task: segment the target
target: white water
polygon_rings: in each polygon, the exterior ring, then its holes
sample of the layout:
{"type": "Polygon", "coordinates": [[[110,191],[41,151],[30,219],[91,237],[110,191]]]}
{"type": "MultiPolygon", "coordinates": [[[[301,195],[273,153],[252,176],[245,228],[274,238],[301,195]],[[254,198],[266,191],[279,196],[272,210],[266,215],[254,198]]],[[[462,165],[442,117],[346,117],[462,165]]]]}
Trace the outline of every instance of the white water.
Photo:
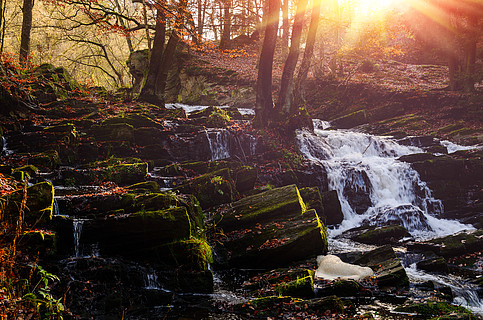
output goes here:
{"type": "Polygon", "coordinates": [[[423,151],[416,147],[400,145],[393,140],[386,137],[379,137],[361,133],[343,130],[320,130],[328,125],[317,120],[314,124],[315,128],[315,134],[305,131],[298,132],[297,139],[301,151],[307,159],[320,163],[326,168],[329,182],[329,190],[337,190],[345,218],[339,228],[331,231],[331,236],[335,236],[347,230],[364,224],[373,225],[384,225],[395,223],[405,226],[414,237],[423,238],[448,235],[471,227],[455,221],[438,219],[434,216],[444,210],[440,201],[433,198],[430,190],[423,181],[419,178],[419,174],[406,163],[396,160],[402,156],[423,151]],[[355,205],[351,205],[353,198],[344,196],[345,190],[351,190],[355,193],[364,195],[370,199],[370,205],[362,212],[356,213],[355,205]]]}
{"type": "Polygon", "coordinates": [[[211,161],[226,159],[230,157],[229,144],[230,133],[226,130],[221,130],[211,131],[205,130],[206,133],[211,153],[211,161]]]}
{"type": "Polygon", "coordinates": [[[453,153],[457,151],[466,150],[470,150],[478,148],[477,146],[464,146],[456,144],[452,142],[445,140],[443,140],[439,143],[443,146],[447,148],[448,153],[453,153]]]}
{"type": "Polygon", "coordinates": [[[73,227],[74,243],[74,247],[75,257],[81,257],[82,251],[81,253],[80,245],[80,241],[83,225],[85,220],[83,219],[74,218],[73,221],[73,227]]]}
{"type": "MultiPolygon", "coordinates": [[[[187,105],[179,103],[172,103],[170,104],[166,104],[165,107],[169,109],[184,109],[186,113],[190,113],[203,110],[209,107],[210,106],[205,106],[187,105]]],[[[238,108],[238,111],[243,115],[254,115],[255,113],[254,109],[244,108],[238,108]]],[[[216,106],[219,108],[226,108],[230,106],[228,106],[216,106]]]]}
{"type": "Polygon", "coordinates": [[[483,314],[483,302],[479,297],[475,287],[463,279],[461,279],[454,275],[446,276],[448,275],[433,274],[429,274],[416,268],[416,263],[412,263],[410,266],[405,268],[407,274],[411,282],[422,282],[431,281],[438,284],[450,287],[455,297],[453,303],[467,308],[478,314],[483,314]]]}
{"type": "Polygon", "coordinates": [[[3,136],[1,137],[2,143],[2,151],[0,153],[1,155],[8,156],[14,153],[13,152],[13,151],[8,149],[7,144],[6,138],[3,136]]]}

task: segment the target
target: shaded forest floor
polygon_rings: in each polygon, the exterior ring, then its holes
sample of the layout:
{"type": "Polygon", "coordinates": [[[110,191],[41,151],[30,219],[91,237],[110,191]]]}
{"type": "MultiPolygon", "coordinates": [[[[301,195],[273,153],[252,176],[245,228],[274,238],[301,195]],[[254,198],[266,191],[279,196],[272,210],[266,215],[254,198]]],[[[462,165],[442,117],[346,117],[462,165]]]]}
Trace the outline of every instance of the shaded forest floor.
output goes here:
{"type": "MultiPolygon", "coordinates": [[[[312,117],[327,120],[333,120],[361,110],[365,112],[363,121],[355,122],[353,126],[365,124],[361,129],[378,134],[392,134],[402,132],[412,135],[431,135],[465,144],[483,144],[483,85],[477,83],[475,92],[467,93],[445,90],[448,84],[448,66],[433,64],[418,65],[399,62],[394,60],[374,61],[367,68],[361,67],[363,63],[359,61],[343,61],[343,71],[334,76],[330,73],[328,56],[322,68],[324,74],[315,75],[310,71],[306,87],[308,108],[312,117]]],[[[256,45],[251,45],[239,50],[225,51],[208,50],[193,53],[195,58],[188,61],[188,68],[197,68],[197,74],[201,74],[211,83],[213,92],[218,95],[245,87],[252,92],[233,104],[246,107],[254,106],[255,100],[254,88],[257,75],[257,53],[260,48],[256,45]]],[[[283,65],[280,50],[276,50],[273,71],[273,96],[276,101],[283,65]]]]}

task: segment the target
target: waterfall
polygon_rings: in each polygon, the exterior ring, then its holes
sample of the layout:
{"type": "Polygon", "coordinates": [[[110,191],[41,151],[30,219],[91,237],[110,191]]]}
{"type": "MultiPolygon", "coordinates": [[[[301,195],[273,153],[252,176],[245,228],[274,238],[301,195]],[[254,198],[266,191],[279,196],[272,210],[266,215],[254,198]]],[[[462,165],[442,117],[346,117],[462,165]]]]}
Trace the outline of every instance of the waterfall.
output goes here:
{"type": "Polygon", "coordinates": [[[454,275],[430,274],[420,270],[416,267],[416,263],[412,263],[407,267],[405,269],[408,276],[412,282],[424,282],[429,281],[450,287],[455,297],[453,303],[463,306],[479,314],[483,313],[483,302],[479,297],[477,291],[477,286],[471,284],[466,280],[460,278],[454,275]]]}
{"type": "Polygon", "coordinates": [[[7,141],[5,137],[3,136],[1,136],[1,141],[2,149],[0,153],[0,155],[7,156],[13,154],[13,151],[8,149],[7,145],[7,141]]]}
{"type": "Polygon", "coordinates": [[[160,289],[160,285],[159,284],[157,275],[155,271],[151,271],[151,272],[145,274],[145,289],[151,290],[155,290],[160,289]]]}
{"type": "Polygon", "coordinates": [[[206,135],[208,140],[211,153],[211,161],[217,160],[226,159],[230,157],[229,144],[230,133],[226,130],[222,130],[210,131],[206,130],[206,135]]]}
{"type": "Polygon", "coordinates": [[[332,231],[332,235],[337,235],[349,229],[363,225],[381,226],[391,224],[399,224],[405,226],[414,237],[428,237],[441,236],[454,233],[470,227],[457,222],[434,218],[444,210],[441,201],[433,198],[425,182],[421,181],[418,173],[408,164],[397,160],[400,156],[422,152],[418,147],[400,145],[392,139],[343,130],[323,130],[328,124],[319,120],[314,123],[314,134],[307,131],[298,131],[297,140],[301,151],[307,159],[321,164],[326,168],[329,182],[329,189],[337,191],[341,204],[344,216],[344,220],[338,229],[332,231]]]}
{"type": "Polygon", "coordinates": [[[73,229],[74,241],[75,257],[81,257],[82,252],[81,251],[80,245],[80,241],[83,225],[85,220],[84,219],[74,218],[73,221],[73,229]]]}

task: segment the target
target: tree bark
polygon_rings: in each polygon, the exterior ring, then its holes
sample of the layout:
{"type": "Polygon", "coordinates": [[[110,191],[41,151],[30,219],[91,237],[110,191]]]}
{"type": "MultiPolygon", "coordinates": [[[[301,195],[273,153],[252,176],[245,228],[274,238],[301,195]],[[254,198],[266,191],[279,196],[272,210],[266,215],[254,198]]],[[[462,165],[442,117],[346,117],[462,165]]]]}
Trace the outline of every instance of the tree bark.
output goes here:
{"type": "Polygon", "coordinates": [[[290,29],[289,18],[289,0],[283,0],[282,5],[282,15],[283,19],[282,28],[282,38],[281,42],[282,50],[282,59],[284,59],[287,57],[289,42],[289,33],[290,29]]]}
{"type": "Polygon", "coordinates": [[[266,15],[264,12],[264,21],[266,25],[264,32],[264,38],[259,60],[259,66],[256,90],[256,102],[255,107],[256,115],[253,124],[254,127],[262,128],[267,126],[269,118],[273,112],[272,87],[272,73],[274,52],[276,44],[280,12],[280,0],[268,0],[266,15]]]}
{"type": "Polygon", "coordinates": [[[281,119],[290,113],[293,96],[293,82],[294,74],[298,59],[300,50],[300,45],[304,19],[308,0],[299,0],[297,4],[297,12],[294,19],[290,49],[283,70],[281,82],[281,86],[277,103],[275,107],[275,114],[281,119]]]}
{"type": "Polygon", "coordinates": [[[464,83],[464,90],[468,92],[474,91],[475,87],[475,72],[476,56],[478,37],[478,20],[476,16],[469,16],[468,19],[468,26],[469,30],[467,38],[465,42],[465,61],[464,70],[465,74],[464,83]]]}
{"type": "Polygon", "coordinates": [[[142,100],[156,103],[157,96],[156,91],[156,79],[159,72],[160,67],[163,56],[165,39],[166,27],[166,18],[163,9],[158,9],[157,13],[155,29],[155,33],[152,50],[149,61],[148,74],[147,72],[146,80],[139,97],[141,101],[142,100]]]}
{"type": "Polygon", "coordinates": [[[231,4],[229,0],[224,0],[226,1],[223,1],[224,8],[223,23],[223,30],[220,43],[220,47],[221,49],[225,49],[229,48],[230,43],[231,29],[231,14],[230,10],[231,4]]]}
{"type": "Polygon", "coordinates": [[[34,0],[24,0],[22,9],[23,15],[22,27],[21,32],[20,55],[20,61],[25,62],[27,61],[30,53],[30,40],[32,25],[32,13],[34,4],[34,0]]]}
{"type": "Polygon", "coordinates": [[[311,63],[314,51],[318,26],[320,18],[320,12],[321,0],[313,0],[310,25],[308,31],[306,44],[303,58],[295,83],[294,101],[293,101],[290,112],[291,118],[290,116],[291,127],[300,128],[307,128],[313,131],[313,122],[306,108],[305,89],[304,84],[306,80],[311,63]]]}

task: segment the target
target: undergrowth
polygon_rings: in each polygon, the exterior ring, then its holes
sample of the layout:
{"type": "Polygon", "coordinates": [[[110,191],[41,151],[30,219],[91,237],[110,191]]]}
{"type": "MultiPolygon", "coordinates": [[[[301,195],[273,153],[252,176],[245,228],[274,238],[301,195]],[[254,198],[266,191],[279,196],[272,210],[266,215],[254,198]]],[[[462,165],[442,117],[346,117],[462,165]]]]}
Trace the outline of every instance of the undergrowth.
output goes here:
{"type": "Polygon", "coordinates": [[[28,229],[24,223],[24,216],[27,200],[27,183],[26,179],[21,187],[23,196],[16,212],[6,211],[9,199],[8,195],[18,189],[18,183],[0,173],[0,196],[0,243],[0,319],[64,319],[65,311],[60,299],[55,299],[51,292],[52,285],[59,281],[58,277],[50,273],[38,265],[38,254],[21,252],[22,237],[28,229]]]}

